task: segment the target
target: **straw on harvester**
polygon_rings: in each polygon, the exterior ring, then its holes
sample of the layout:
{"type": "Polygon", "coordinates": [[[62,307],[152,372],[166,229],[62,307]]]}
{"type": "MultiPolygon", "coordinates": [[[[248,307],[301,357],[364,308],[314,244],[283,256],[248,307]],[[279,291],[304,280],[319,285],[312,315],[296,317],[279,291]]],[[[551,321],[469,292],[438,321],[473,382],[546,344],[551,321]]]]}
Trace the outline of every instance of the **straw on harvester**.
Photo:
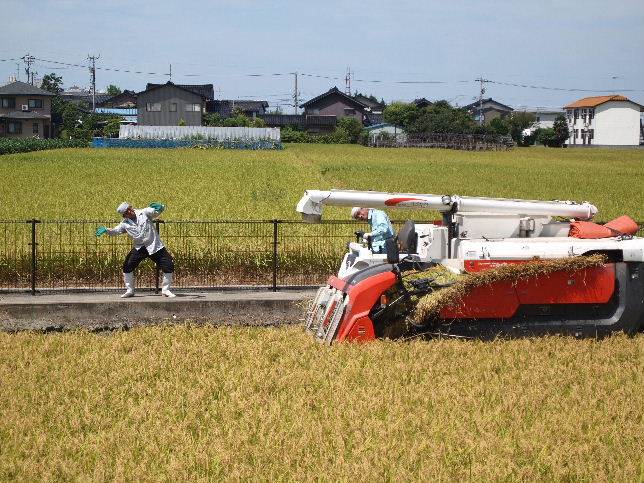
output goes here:
{"type": "Polygon", "coordinates": [[[420,325],[424,324],[437,314],[443,308],[456,305],[475,288],[492,284],[498,282],[513,282],[564,271],[573,272],[602,265],[607,261],[605,255],[597,254],[589,256],[580,256],[557,259],[535,259],[519,264],[505,264],[478,273],[466,274],[457,278],[452,285],[430,293],[420,298],[411,317],[414,323],[420,325]]]}

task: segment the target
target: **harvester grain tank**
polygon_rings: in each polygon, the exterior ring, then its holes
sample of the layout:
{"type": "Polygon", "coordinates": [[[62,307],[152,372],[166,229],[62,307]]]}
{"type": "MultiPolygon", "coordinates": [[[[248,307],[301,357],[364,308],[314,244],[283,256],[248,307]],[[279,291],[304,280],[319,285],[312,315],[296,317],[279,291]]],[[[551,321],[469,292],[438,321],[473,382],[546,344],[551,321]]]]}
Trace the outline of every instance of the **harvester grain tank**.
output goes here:
{"type": "Polygon", "coordinates": [[[397,334],[410,328],[410,302],[447,286],[429,278],[406,283],[406,275],[440,266],[456,274],[474,274],[509,264],[519,264],[534,260],[563,260],[600,254],[604,256],[605,263],[571,272],[567,270],[535,276],[515,283],[491,282],[470,292],[455,306],[446,307],[429,319],[413,325],[411,330],[463,336],[486,336],[561,333],[582,336],[599,336],[618,330],[632,333],[644,327],[644,239],[614,230],[610,238],[579,238],[570,236],[571,222],[560,219],[591,220],[597,213],[597,207],[587,202],[525,200],[426,194],[339,190],[307,190],[297,205],[297,210],[306,222],[321,222],[324,206],[359,206],[373,208],[428,210],[441,212],[442,220],[433,223],[415,224],[409,220],[400,230],[397,239],[387,243],[387,254],[373,253],[368,247],[356,242],[350,243],[337,275],[330,277],[326,286],[320,288],[306,315],[306,328],[322,341],[365,340],[397,334]]]}

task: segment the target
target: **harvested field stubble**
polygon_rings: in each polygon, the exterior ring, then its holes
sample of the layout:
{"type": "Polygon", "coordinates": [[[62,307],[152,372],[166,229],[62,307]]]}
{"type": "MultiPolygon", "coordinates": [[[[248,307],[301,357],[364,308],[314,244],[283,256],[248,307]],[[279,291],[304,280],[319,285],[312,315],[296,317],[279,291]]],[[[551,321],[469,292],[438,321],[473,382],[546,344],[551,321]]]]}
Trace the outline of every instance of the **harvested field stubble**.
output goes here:
{"type": "Polygon", "coordinates": [[[521,480],[600,480],[634,481],[642,477],[644,437],[644,336],[629,338],[619,335],[599,341],[556,337],[493,342],[442,340],[320,346],[298,329],[155,327],[102,336],[80,332],[49,335],[25,333],[0,335],[0,480],[46,481],[114,479],[124,481],[239,479],[285,480],[521,480]]]}

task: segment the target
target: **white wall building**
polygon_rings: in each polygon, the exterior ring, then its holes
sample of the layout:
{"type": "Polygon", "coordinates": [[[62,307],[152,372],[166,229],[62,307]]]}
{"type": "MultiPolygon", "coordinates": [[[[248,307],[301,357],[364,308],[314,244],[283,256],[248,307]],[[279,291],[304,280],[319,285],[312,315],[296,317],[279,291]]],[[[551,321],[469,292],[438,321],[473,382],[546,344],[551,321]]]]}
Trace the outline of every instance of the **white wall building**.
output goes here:
{"type": "Polygon", "coordinates": [[[566,114],[570,135],[567,144],[572,145],[637,146],[640,140],[640,113],[644,107],[620,95],[609,95],[583,98],[564,107],[566,114]]]}
{"type": "Polygon", "coordinates": [[[553,128],[554,122],[557,116],[565,116],[565,110],[535,110],[533,111],[527,111],[532,113],[535,117],[535,126],[542,129],[547,128],[553,128]]]}

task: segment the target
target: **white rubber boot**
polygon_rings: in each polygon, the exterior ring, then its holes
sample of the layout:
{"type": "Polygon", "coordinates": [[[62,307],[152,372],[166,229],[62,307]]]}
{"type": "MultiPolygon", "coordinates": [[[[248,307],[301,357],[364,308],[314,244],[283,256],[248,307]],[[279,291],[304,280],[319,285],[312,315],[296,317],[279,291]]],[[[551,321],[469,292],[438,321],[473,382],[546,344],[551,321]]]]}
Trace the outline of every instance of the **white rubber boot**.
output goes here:
{"type": "Polygon", "coordinates": [[[132,272],[130,273],[123,273],[124,285],[125,283],[126,291],[121,296],[121,298],[126,298],[133,297],[134,295],[134,273],[132,272]]]}
{"type": "Polygon", "coordinates": [[[163,275],[162,288],[161,294],[166,297],[171,298],[173,298],[177,296],[169,290],[172,283],[173,274],[171,273],[164,273],[163,275]]]}

